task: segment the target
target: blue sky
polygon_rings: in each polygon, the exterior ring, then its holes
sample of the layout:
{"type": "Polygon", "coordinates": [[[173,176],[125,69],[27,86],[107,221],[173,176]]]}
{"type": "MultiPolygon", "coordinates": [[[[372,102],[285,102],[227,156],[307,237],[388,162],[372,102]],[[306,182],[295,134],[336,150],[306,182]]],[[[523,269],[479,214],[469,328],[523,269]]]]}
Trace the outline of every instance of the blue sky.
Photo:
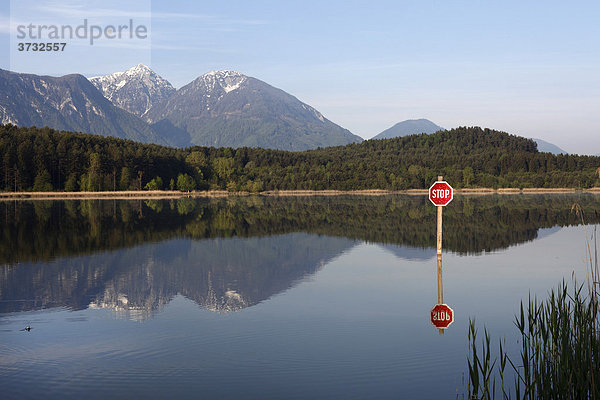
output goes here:
{"type": "Polygon", "coordinates": [[[545,139],[573,153],[600,153],[600,3],[596,1],[389,1],[310,1],[294,2],[272,1],[128,1],[12,1],[2,0],[0,11],[0,46],[4,55],[13,54],[9,30],[11,14],[14,22],[26,17],[32,20],[53,9],[55,19],[85,3],[82,13],[104,13],[104,24],[115,16],[122,18],[129,13],[137,20],[149,25],[151,36],[139,48],[123,45],[118,49],[99,45],[88,51],[85,57],[53,56],[44,61],[1,57],[0,68],[18,67],[18,72],[44,73],[56,75],[78,72],[88,76],[123,70],[139,61],[147,64],[178,88],[206,72],[217,69],[234,69],[285,90],[318,109],[329,119],[367,139],[403,119],[427,118],[446,128],[475,125],[497,129],[524,136],[545,139]]]}

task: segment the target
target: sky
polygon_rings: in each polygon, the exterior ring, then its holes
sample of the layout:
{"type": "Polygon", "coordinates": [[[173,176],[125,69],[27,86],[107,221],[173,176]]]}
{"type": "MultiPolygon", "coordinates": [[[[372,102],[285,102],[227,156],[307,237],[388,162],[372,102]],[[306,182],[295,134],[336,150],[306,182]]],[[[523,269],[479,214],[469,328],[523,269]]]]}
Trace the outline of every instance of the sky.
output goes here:
{"type": "Polygon", "coordinates": [[[600,154],[600,2],[596,1],[375,1],[231,1],[71,0],[0,0],[0,68],[37,74],[60,75],[75,73],[93,76],[124,70],[138,63],[145,63],[177,88],[212,70],[231,69],[262,80],[291,94],[317,109],[329,119],[363,138],[370,138],[398,122],[408,119],[426,118],[445,128],[461,126],[481,126],[548,141],[571,153],[600,154]],[[101,38],[92,46],[84,40],[69,42],[67,52],[46,55],[18,52],[15,27],[21,24],[80,24],[84,19],[103,27],[131,20],[149,30],[145,40],[110,40],[101,38]]]}

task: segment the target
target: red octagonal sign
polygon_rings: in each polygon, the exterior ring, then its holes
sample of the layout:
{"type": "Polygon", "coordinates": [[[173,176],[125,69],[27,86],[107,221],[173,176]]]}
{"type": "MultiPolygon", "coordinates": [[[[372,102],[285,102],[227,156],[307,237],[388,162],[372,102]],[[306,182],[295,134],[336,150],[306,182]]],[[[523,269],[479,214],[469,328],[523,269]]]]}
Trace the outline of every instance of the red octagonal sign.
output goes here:
{"type": "Polygon", "coordinates": [[[454,313],[452,309],[448,305],[444,304],[436,304],[431,311],[430,319],[432,324],[437,328],[442,329],[446,329],[454,320],[454,313]]]}
{"type": "Polygon", "coordinates": [[[445,206],[451,202],[453,198],[453,188],[445,181],[436,181],[429,189],[429,198],[432,203],[437,206],[445,206]]]}

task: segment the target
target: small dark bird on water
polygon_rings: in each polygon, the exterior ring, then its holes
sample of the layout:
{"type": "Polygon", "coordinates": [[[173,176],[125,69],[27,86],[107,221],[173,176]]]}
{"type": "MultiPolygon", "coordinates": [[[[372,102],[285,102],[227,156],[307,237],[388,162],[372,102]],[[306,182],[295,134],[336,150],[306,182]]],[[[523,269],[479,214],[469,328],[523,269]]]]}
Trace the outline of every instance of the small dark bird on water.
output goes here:
{"type": "Polygon", "coordinates": [[[29,331],[33,328],[31,328],[30,325],[28,325],[24,328],[20,330],[23,331],[29,331]]]}

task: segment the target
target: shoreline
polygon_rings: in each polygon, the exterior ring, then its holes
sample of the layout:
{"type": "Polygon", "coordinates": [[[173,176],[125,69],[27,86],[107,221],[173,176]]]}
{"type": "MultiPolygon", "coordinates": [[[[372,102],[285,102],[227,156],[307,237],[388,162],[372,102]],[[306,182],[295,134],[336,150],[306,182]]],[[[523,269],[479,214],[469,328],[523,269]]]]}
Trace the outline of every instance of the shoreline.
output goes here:
{"type": "MultiPolygon", "coordinates": [[[[373,189],[369,190],[353,190],[349,191],[335,190],[275,190],[256,193],[244,192],[229,192],[224,190],[184,192],[178,191],[165,191],[161,190],[153,191],[144,190],[140,191],[113,191],[91,192],[0,192],[0,200],[47,200],[116,199],[122,200],[173,199],[184,197],[205,198],[242,197],[255,195],[260,196],[300,197],[307,196],[340,196],[344,195],[367,196],[402,195],[415,195],[420,196],[428,194],[428,189],[388,190],[373,189]]],[[[502,194],[550,194],[585,193],[600,194],[600,186],[588,189],[558,188],[501,188],[497,189],[489,188],[479,188],[455,189],[455,195],[479,195],[502,194]]]]}

